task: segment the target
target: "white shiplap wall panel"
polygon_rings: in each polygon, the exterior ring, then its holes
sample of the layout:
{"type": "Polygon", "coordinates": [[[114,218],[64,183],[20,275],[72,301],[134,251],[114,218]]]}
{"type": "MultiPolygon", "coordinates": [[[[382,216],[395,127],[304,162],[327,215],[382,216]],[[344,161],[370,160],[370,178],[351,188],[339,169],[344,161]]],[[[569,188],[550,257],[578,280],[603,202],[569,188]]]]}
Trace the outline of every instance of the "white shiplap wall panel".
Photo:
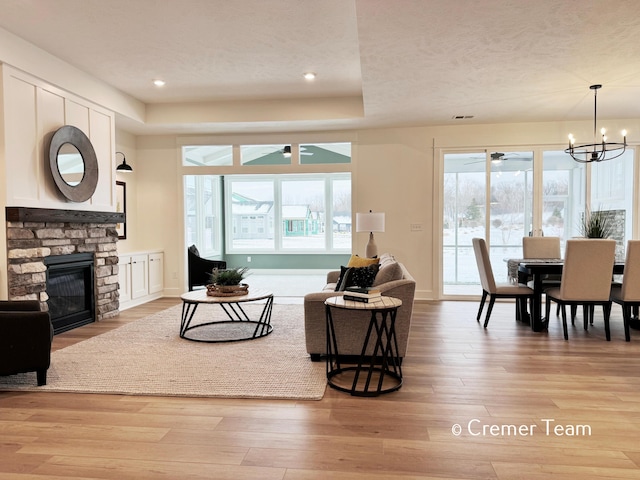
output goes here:
{"type": "Polygon", "coordinates": [[[9,111],[18,111],[20,115],[4,116],[8,119],[5,124],[7,195],[6,199],[9,204],[20,202],[24,204],[32,204],[39,201],[40,190],[39,186],[43,168],[39,161],[39,151],[37,141],[37,127],[36,122],[37,116],[36,87],[9,75],[5,82],[5,108],[9,111]]]}
{"type": "MultiPolygon", "coordinates": [[[[50,173],[47,152],[51,138],[56,130],[64,124],[64,97],[54,92],[40,88],[37,88],[38,100],[37,104],[38,118],[38,126],[35,140],[38,145],[38,154],[41,166],[40,175],[37,181],[32,180],[40,189],[40,198],[41,204],[49,205],[58,202],[62,201],[62,197],[57,188],[50,173]]],[[[40,203],[32,206],[38,207],[40,203]]]]}
{"type": "Polygon", "coordinates": [[[3,88],[5,128],[4,139],[6,178],[6,205],[84,210],[115,211],[113,192],[115,182],[112,162],[115,126],[113,113],[22,72],[3,65],[3,88]],[[80,203],[68,202],[58,191],[49,172],[48,148],[51,137],[55,131],[63,125],[73,125],[81,129],[90,139],[96,151],[99,167],[98,185],[94,196],[86,202],[80,203]]]}
{"type": "Polygon", "coordinates": [[[103,210],[108,211],[112,209],[111,205],[115,203],[114,196],[115,180],[115,169],[112,165],[114,138],[110,135],[112,131],[111,126],[113,122],[111,117],[101,112],[94,110],[89,110],[89,116],[90,130],[88,135],[96,153],[98,163],[99,181],[95,192],[91,200],[92,205],[98,210],[103,210]]]}

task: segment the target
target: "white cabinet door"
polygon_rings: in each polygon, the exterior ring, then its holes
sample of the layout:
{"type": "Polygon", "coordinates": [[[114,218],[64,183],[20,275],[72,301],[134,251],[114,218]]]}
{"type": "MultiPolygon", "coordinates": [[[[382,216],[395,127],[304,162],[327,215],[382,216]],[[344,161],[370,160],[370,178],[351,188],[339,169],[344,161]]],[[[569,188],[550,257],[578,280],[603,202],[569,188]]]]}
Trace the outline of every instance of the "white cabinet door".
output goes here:
{"type": "Polygon", "coordinates": [[[163,291],[164,287],[163,280],[163,253],[154,253],[149,255],[149,294],[151,294],[163,291]]]}
{"type": "Polygon", "coordinates": [[[120,303],[127,302],[131,300],[132,289],[131,282],[131,256],[119,257],[119,299],[120,303]]]}
{"type": "Polygon", "coordinates": [[[134,299],[148,295],[149,291],[148,284],[148,255],[137,255],[131,257],[132,261],[131,266],[132,299],[134,299]]]}

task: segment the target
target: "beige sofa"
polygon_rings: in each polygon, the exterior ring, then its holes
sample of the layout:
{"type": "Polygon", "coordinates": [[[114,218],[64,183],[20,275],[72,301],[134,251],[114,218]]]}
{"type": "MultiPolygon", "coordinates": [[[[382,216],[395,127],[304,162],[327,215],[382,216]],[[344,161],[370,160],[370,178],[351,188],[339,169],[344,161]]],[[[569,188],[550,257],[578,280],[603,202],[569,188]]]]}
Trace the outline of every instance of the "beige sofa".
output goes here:
{"type": "MultiPolygon", "coordinates": [[[[379,269],[375,279],[374,285],[380,289],[383,295],[398,298],[403,302],[397,312],[396,323],[396,333],[398,344],[399,356],[403,358],[407,350],[409,332],[415,292],[415,281],[403,265],[395,260],[391,254],[384,254],[380,256],[379,269]]],[[[327,274],[327,283],[321,292],[307,294],[304,299],[306,347],[313,361],[319,361],[326,352],[326,312],[324,302],[327,298],[344,294],[334,290],[341,271],[332,271],[327,274]]],[[[338,350],[341,356],[351,356],[360,355],[371,312],[340,309],[333,309],[332,312],[338,345],[338,350]]]]}

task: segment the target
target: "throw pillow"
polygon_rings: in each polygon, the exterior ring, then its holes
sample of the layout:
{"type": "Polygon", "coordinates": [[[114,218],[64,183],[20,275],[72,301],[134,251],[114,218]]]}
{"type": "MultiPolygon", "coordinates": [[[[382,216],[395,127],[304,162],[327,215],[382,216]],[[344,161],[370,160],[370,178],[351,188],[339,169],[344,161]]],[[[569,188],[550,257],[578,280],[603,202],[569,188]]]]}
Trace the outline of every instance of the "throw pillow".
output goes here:
{"type": "Polygon", "coordinates": [[[400,264],[395,261],[391,261],[393,262],[388,262],[380,268],[378,273],[375,278],[373,286],[378,286],[391,281],[397,280],[401,280],[403,277],[403,272],[400,264]]]}
{"type": "Polygon", "coordinates": [[[336,286],[336,291],[343,291],[348,287],[352,286],[367,287],[372,286],[378,271],[378,264],[373,264],[366,267],[341,267],[341,278],[336,286]]]}
{"type": "Polygon", "coordinates": [[[341,266],[340,269],[341,269],[340,274],[336,282],[335,291],[340,291],[340,287],[349,268],[345,266],[341,266]]]}
{"type": "Polygon", "coordinates": [[[365,267],[370,265],[379,263],[379,259],[376,257],[372,258],[360,257],[357,255],[351,255],[350,259],[346,267],[365,267]]]}

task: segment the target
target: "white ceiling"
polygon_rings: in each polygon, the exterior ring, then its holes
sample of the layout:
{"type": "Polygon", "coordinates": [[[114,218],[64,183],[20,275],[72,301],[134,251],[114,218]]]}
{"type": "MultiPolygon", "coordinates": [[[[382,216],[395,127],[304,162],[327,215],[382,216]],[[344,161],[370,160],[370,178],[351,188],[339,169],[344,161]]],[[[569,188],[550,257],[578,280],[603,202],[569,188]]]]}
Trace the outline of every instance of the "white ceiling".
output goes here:
{"type": "Polygon", "coordinates": [[[433,125],[593,119],[593,95],[588,86],[595,83],[604,84],[598,95],[598,118],[640,118],[640,2],[636,0],[131,0],[0,0],[0,26],[101,80],[153,108],[180,108],[185,105],[222,105],[239,113],[236,118],[222,117],[219,121],[183,116],[178,124],[170,120],[142,126],[118,119],[119,125],[135,133],[230,133],[325,130],[415,125],[433,125]],[[270,100],[281,106],[265,116],[248,113],[270,100]],[[305,81],[301,75],[308,70],[318,73],[315,82],[305,81]],[[151,85],[154,78],[162,78],[168,84],[160,89],[151,85]],[[452,120],[458,114],[472,119],[452,120]]]}

